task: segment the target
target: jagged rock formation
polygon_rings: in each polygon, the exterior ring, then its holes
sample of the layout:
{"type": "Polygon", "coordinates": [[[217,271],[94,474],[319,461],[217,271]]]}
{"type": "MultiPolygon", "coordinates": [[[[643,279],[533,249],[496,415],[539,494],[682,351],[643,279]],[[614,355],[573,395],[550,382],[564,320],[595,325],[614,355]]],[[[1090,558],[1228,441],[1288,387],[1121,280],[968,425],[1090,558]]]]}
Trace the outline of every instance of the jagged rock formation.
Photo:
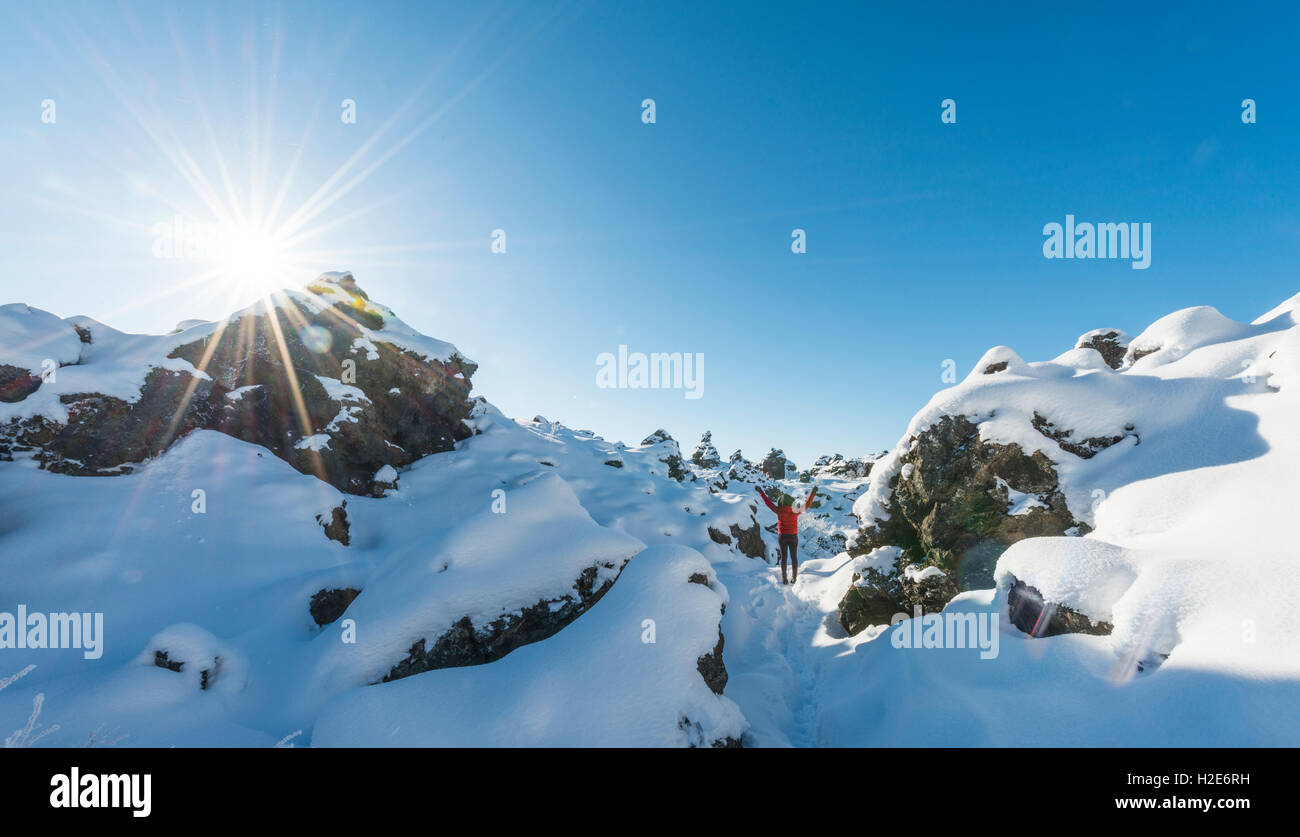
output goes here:
{"type": "Polygon", "coordinates": [[[880,457],[869,457],[847,458],[841,454],[837,453],[830,455],[824,455],[817,458],[813,466],[800,474],[800,481],[809,482],[820,476],[828,476],[854,480],[863,479],[869,476],[874,460],[880,457]]]}
{"type": "MultiPolygon", "coordinates": [[[[159,455],[177,439],[196,429],[212,429],[267,448],[299,470],[316,476],[347,493],[370,494],[377,491],[375,477],[384,467],[399,468],[429,454],[448,450],[471,433],[463,421],[471,414],[470,378],[477,367],[445,343],[431,351],[387,309],[372,303],[350,274],[326,274],[310,286],[307,293],[289,292],[239,313],[223,324],[203,324],[169,339],[166,353],[150,360],[151,366],[134,398],[94,391],[60,392],[56,401],[67,417],[42,414],[11,419],[0,431],[0,439],[12,451],[30,452],[49,470],[81,476],[131,472],[131,465],[159,455]]],[[[20,367],[0,366],[0,391],[6,400],[23,401],[39,392],[41,380],[20,367]]],[[[94,342],[96,326],[70,324],[82,342],[94,342]]]]}
{"type": "Polygon", "coordinates": [[[854,583],[840,604],[840,622],[848,630],[855,633],[888,613],[911,612],[919,604],[924,612],[937,612],[960,590],[992,587],[994,563],[1005,547],[1024,538],[1084,531],[1088,528],[1073,517],[1062,494],[1054,465],[1040,450],[1028,455],[1017,445],[982,441],[977,425],[962,415],[945,417],[915,436],[902,458],[889,501],[888,518],[860,530],[847,551],[857,557],[882,547],[895,546],[900,549],[896,572],[855,574],[854,583]],[[908,588],[906,574],[909,567],[935,567],[945,575],[930,577],[908,588]],[[1012,492],[1030,501],[1013,505],[1012,492]]]}
{"type": "Polygon", "coordinates": [[[729,526],[730,535],[712,527],[707,528],[710,539],[717,543],[730,546],[734,544],[741,553],[752,558],[767,558],[767,548],[762,538],[762,529],[757,520],[753,519],[752,525],[746,528],[734,523],[729,526]]]}
{"type": "Polygon", "coordinates": [[[770,479],[778,480],[794,476],[797,470],[794,464],[786,459],[783,450],[772,448],[762,461],[759,467],[770,479]]]}
{"type": "Polygon", "coordinates": [[[713,445],[711,431],[705,431],[690,458],[693,464],[702,468],[717,468],[721,463],[721,458],[715,446],[713,445]]]}
{"type": "Polygon", "coordinates": [[[1076,343],[1076,348],[1090,348],[1096,350],[1111,369],[1119,369],[1123,364],[1130,340],[1127,334],[1118,329],[1097,329],[1081,335],[1076,343]]]}
{"type": "Polygon", "coordinates": [[[346,510],[346,500],[341,505],[330,509],[328,513],[321,513],[316,516],[317,522],[323,527],[326,537],[345,546],[350,545],[350,523],[346,510]]]}

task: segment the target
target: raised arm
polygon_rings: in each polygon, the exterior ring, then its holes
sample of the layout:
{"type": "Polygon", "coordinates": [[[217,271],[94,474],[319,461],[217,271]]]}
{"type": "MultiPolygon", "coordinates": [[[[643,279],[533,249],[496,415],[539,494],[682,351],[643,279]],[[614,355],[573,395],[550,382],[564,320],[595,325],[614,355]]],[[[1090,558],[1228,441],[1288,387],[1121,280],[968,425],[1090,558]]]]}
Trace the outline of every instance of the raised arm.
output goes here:
{"type": "Polygon", "coordinates": [[[800,511],[805,511],[810,507],[817,490],[817,486],[815,484],[812,489],[802,503],[800,511]]]}
{"type": "Polygon", "coordinates": [[[764,492],[760,486],[756,486],[756,490],[769,509],[775,513],[777,509],[764,492]]]}

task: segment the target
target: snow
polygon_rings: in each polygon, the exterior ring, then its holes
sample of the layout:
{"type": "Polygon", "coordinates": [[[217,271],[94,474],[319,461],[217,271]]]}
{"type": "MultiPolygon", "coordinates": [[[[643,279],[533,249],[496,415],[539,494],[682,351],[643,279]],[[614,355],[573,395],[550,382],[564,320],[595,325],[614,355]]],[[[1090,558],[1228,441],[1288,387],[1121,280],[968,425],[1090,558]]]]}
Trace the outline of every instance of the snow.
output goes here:
{"type": "MultiPolygon", "coordinates": [[[[295,449],[303,450],[318,451],[329,449],[331,438],[327,433],[320,433],[307,436],[295,443],[295,449]]],[[[328,429],[337,429],[337,423],[339,419],[337,417],[328,429]]]]}
{"type": "Polygon", "coordinates": [[[387,307],[351,294],[343,285],[344,281],[353,279],[350,272],[326,272],[309,285],[309,293],[291,290],[282,291],[259,304],[282,305],[290,301],[297,302],[314,311],[320,311],[328,304],[336,304],[377,315],[384,321],[381,329],[372,329],[361,323],[356,324],[363,334],[353,342],[353,351],[365,350],[369,359],[379,358],[374,342],[386,343],[404,351],[409,351],[429,361],[449,362],[455,357],[463,357],[452,344],[426,336],[405,323],[387,307]]]}
{"type": "MultiPolygon", "coordinates": [[[[683,745],[740,736],[747,746],[1300,745],[1300,662],[1292,646],[1300,631],[1300,581],[1294,530],[1294,475],[1300,467],[1300,334],[1296,297],[1251,324],[1234,323],[1205,307],[1159,319],[1129,344],[1159,350],[1112,371],[1092,349],[1070,349],[1049,362],[1027,362],[1006,346],[990,350],[963,381],[936,394],[864,480],[816,473],[819,504],[801,517],[799,581],[782,587],[766,530],[767,558],[749,558],[710,535],[774,521],[752,490],[761,482],[802,498],[812,486],[796,478],[771,482],[737,461],[670,480],[664,457],[680,449],[673,440],[631,446],[543,419],[515,422],[481,399],[467,422],[477,435],[402,469],[401,490],[384,497],[346,496],[261,449],[212,431],[195,431],[131,474],[104,479],[53,475],[22,454],[0,465],[0,570],[6,601],[47,612],[79,608],[104,613],[104,655],[89,661],[77,650],[10,651],[10,674],[37,666],[0,693],[0,728],[24,724],[36,693],[46,694],[42,721],[60,726],[41,745],[77,746],[102,725],[126,735],[120,746],[273,746],[298,732],[315,746],[480,745],[683,745]],[[890,487],[918,433],[948,415],[967,415],[985,440],[1040,451],[1054,463],[1070,513],[1094,529],[1082,537],[1024,539],[1000,556],[993,589],[961,593],[944,612],[1000,619],[997,657],[983,660],[977,650],[895,648],[886,625],[846,637],[836,611],[856,572],[894,572],[904,553],[892,545],[852,558],[844,547],[861,522],[884,520],[890,487]],[[557,633],[485,664],[379,682],[419,639],[433,640],[463,616],[478,626],[540,604],[555,612],[586,568],[615,583],[600,600],[557,633]],[[1007,621],[1007,595],[1014,578],[1033,586],[1047,599],[1114,626],[1113,634],[1029,638],[1007,621]],[[1120,436],[1121,441],[1083,460],[1032,427],[1035,413],[1082,438],[1120,436]],[[317,590],[361,589],[339,622],[316,626],[307,606],[317,590]],[[716,644],[721,625],[729,680],[723,697],[709,690],[696,665],[716,644]],[[318,519],[346,501],[351,544],[328,540],[318,519]],[[154,665],[159,649],[187,665],[177,673],[154,665]],[[654,620],[655,643],[644,642],[646,619],[654,620]]],[[[87,318],[62,319],[21,306],[0,307],[0,361],[38,370],[46,355],[68,364],[23,403],[0,405],[0,418],[60,409],[58,394],[94,391],[132,398],[155,365],[198,374],[165,354],[220,324],[195,324],[183,335],[125,335],[87,318]],[[94,342],[82,344],[72,324],[90,329],[94,342]]],[[[411,332],[382,305],[362,301],[385,325],[364,331],[357,352],[389,344],[453,359],[455,347],[411,332]]],[[[322,277],[325,294],[290,292],[268,304],[359,305],[339,274],[322,277]]],[[[1012,514],[1032,514],[1045,500],[1001,481],[1012,514]]],[[[322,378],[343,411],[361,402],[354,386],[322,378]]],[[[914,581],[934,577],[936,568],[906,567],[914,581]]],[[[298,446],[326,447],[331,437],[318,433],[298,446]]]]}
{"type": "MultiPolygon", "coordinates": [[[[1187,309],[1160,319],[1132,340],[1127,364],[1116,372],[1068,353],[1050,363],[1020,363],[1003,349],[992,350],[965,381],[940,393],[914,418],[900,444],[879,464],[855,509],[865,521],[883,520],[889,480],[917,434],[946,415],[966,415],[978,424],[982,439],[1042,452],[1055,463],[1071,514],[1096,528],[1085,537],[1024,539],[1005,551],[996,565],[997,589],[961,594],[947,609],[1005,616],[1007,591],[1015,578],[1038,589],[1044,598],[1115,626],[1110,636],[1072,635],[1031,639],[1004,622],[1000,655],[986,662],[955,651],[926,657],[868,639],[852,644],[860,678],[836,669],[836,702],[822,705],[822,743],[853,745],[1271,745],[1300,743],[1300,724],[1287,706],[1300,705],[1300,662],[1290,645],[1300,633],[1300,566],[1293,527],[1293,476],[1300,464],[1300,440],[1294,430],[1300,395],[1293,385],[1300,367],[1300,338],[1294,299],[1251,324],[1235,323],[1208,307],[1187,309]],[[1034,412],[1075,433],[1071,438],[1130,434],[1089,459],[1080,459],[1033,429],[1034,412]],[[987,360],[1009,360],[1007,371],[983,375],[987,360]],[[1133,348],[1156,352],[1133,361],[1133,348]]],[[[1036,501],[999,481],[1007,491],[1012,513],[1028,510],[1036,501]]]]}
{"type": "Polygon", "coordinates": [[[637,747],[706,745],[717,739],[742,736],[746,722],[734,701],[711,692],[696,668],[697,658],[711,652],[717,637],[723,597],[710,586],[689,582],[692,574],[703,574],[715,588],[716,576],[708,561],[697,551],[676,545],[646,548],[630,561],[619,582],[586,614],[550,640],[524,647],[490,665],[438,670],[402,680],[346,692],[324,707],[314,731],[312,746],[520,746],[637,747]],[[654,642],[646,642],[646,619],[655,625],[654,642]]]}
{"type": "Polygon", "coordinates": [[[1111,622],[1115,604],[1134,582],[1137,572],[1132,554],[1120,547],[1092,538],[1059,537],[1031,539],[1014,544],[1005,551],[999,561],[995,580],[1001,586],[1008,587],[1014,577],[1037,589],[1045,600],[1065,605],[1095,620],[1111,622]]]}
{"type": "Polygon", "coordinates": [[[350,644],[338,640],[345,628],[339,622],[325,629],[325,635],[312,645],[319,650],[310,690],[336,689],[340,684],[361,685],[379,680],[423,637],[428,647],[465,616],[477,627],[540,602],[578,596],[573,586],[585,569],[596,569],[596,588],[616,578],[628,559],[645,547],[639,540],[596,524],[582,507],[570,487],[557,475],[545,474],[508,490],[506,513],[492,511],[490,493],[482,494],[481,508],[440,541],[431,544],[409,541],[380,564],[347,613],[364,629],[365,642],[350,644]]]}
{"type": "Polygon", "coordinates": [[[931,566],[922,567],[918,565],[909,565],[903,569],[903,576],[910,581],[917,582],[922,582],[931,578],[940,578],[946,575],[942,570],[937,567],[931,566]]]}
{"type": "Polygon", "coordinates": [[[24,306],[7,305],[0,309],[0,362],[41,371],[41,362],[36,356],[51,357],[68,364],[55,370],[54,379],[43,382],[40,388],[23,400],[15,403],[0,403],[0,423],[42,415],[60,423],[68,421],[68,410],[60,396],[94,393],[118,398],[129,403],[136,402],[148,373],[157,368],[210,379],[186,360],[166,357],[174,348],[193,339],[193,332],[158,336],[123,333],[88,317],[78,316],[61,320],[51,314],[24,306]],[[74,326],[90,331],[92,343],[82,344],[74,326]]]}
{"type": "Polygon", "coordinates": [[[52,314],[23,304],[0,305],[0,363],[28,370],[36,375],[40,375],[46,360],[51,359],[59,366],[78,362],[82,346],[78,335],[70,325],[52,314]]]}
{"type": "Polygon", "coordinates": [[[1010,507],[1007,512],[1010,516],[1025,515],[1038,508],[1049,508],[1048,504],[1043,502],[1041,498],[1035,495],[1017,491],[1000,477],[996,477],[996,483],[1008,496],[1010,507]]]}
{"type": "Polygon", "coordinates": [[[255,384],[236,388],[226,394],[226,398],[231,401],[240,401],[246,395],[255,390],[262,388],[262,384],[255,384]]]}
{"type": "Polygon", "coordinates": [[[370,400],[360,388],[348,384],[344,384],[341,380],[317,374],[313,376],[322,384],[330,398],[337,401],[370,402],[370,400]]]}

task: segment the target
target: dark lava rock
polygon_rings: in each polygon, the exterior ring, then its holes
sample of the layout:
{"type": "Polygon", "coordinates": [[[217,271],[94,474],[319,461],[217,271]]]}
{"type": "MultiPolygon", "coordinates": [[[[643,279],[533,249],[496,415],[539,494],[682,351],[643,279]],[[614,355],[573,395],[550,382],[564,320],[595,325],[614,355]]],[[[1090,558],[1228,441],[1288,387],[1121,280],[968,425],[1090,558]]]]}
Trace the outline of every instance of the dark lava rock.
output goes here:
{"type": "Polygon", "coordinates": [[[785,456],[782,450],[772,448],[759,465],[761,471],[768,477],[775,480],[785,479],[789,472],[797,470],[793,464],[785,456]]]}
{"type": "Polygon", "coordinates": [[[1063,450],[1085,459],[1090,458],[1100,451],[1117,443],[1127,436],[1132,436],[1140,442],[1140,437],[1135,433],[1133,424],[1126,425],[1124,434],[1107,437],[1088,437],[1078,441],[1072,439],[1073,431],[1058,427],[1036,411],[1031,421],[1032,426],[1041,434],[1056,441],[1063,450]]]}
{"type": "Polygon", "coordinates": [[[721,465],[721,458],[712,441],[711,431],[705,431],[691,456],[691,462],[697,466],[704,468],[715,468],[721,465]]]}
{"type": "Polygon", "coordinates": [[[41,387],[42,381],[40,377],[32,374],[26,369],[0,363],[0,402],[13,403],[21,401],[41,387]]]}
{"type": "Polygon", "coordinates": [[[176,661],[170,660],[168,653],[166,651],[156,650],[154,660],[155,666],[168,669],[174,672],[181,672],[185,663],[182,661],[176,661]]]}
{"type": "Polygon", "coordinates": [[[995,562],[1006,547],[1027,537],[1058,536],[1075,527],[1086,533],[1087,526],[1073,519],[1066,504],[1053,463],[1039,451],[1028,455],[1017,445],[981,441],[978,427],[964,416],[946,416],[920,434],[902,460],[887,507],[889,519],[859,531],[848,552],[861,556],[880,546],[893,545],[902,548],[903,556],[895,572],[855,580],[840,606],[840,622],[852,634],[871,624],[887,624],[892,613],[909,612],[918,602],[931,613],[959,591],[992,587],[995,562]],[[906,565],[937,566],[950,580],[934,589],[905,590],[900,574],[906,565]],[[1045,505],[1024,514],[1011,516],[1009,498],[999,479],[1015,490],[1036,495],[1045,505]]]}
{"type": "Polygon", "coordinates": [[[331,624],[340,618],[354,599],[359,595],[360,591],[354,588],[325,588],[313,595],[309,605],[311,615],[316,624],[321,625],[331,624]]]}
{"type": "Polygon", "coordinates": [[[1122,333],[1116,330],[1111,330],[1102,332],[1094,332],[1084,336],[1088,339],[1081,339],[1075,348],[1090,348],[1096,350],[1102,357],[1105,363],[1113,369],[1118,369],[1123,363],[1127,348],[1127,344],[1122,341],[1122,333]]]}
{"type": "MultiPolygon", "coordinates": [[[[596,587],[597,566],[586,568],[573,586],[573,593],[554,600],[542,600],[518,613],[505,614],[484,625],[475,626],[468,617],[463,617],[430,644],[422,637],[411,646],[406,658],[394,665],[382,682],[387,682],[434,669],[482,664],[497,660],[519,647],[548,638],[566,626],[596,603],[614,584],[613,578],[596,587]]],[[[614,565],[608,564],[605,569],[614,569],[614,565]]]]}
{"type": "MultiPolygon", "coordinates": [[[[185,661],[174,660],[170,659],[168,653],[162,650],[155,650],[154,665],[175,672],[181,672],[186,664],[185,661]]],[[[200,671],[200,690],[206,690],[212,683],[221,670],[221,656],[215,656],[211,669],[204,669],[200,671]]]]}
{"type": "Polygon", "coordinates": [[[338,542],[345,546],[350,545],[350,523],[347,517],[346,508],[346,500],[342,505],[331,509],[329,519],[322,514],[316,516],[317,521],[323,526],[327,538],[338,542]]]}
{"type": "Polygon", "coordinates": [[[737,524],[731,524],[730,529],[731,535],[735,539],[737,548],[743,554],[752,558],[767,558],[767,548],[762,536],[762,530],[758,521],[754,518],[751,526],[743,529],[737,524]]]}
{"type": "MultiPolygon", "coordinates": [[[[366,329],[382,329],[385,318],[363,304],[365,295],[347,274],[335,284],[354,296],[356,306],[333,302],[319,311],[293,298],[267,312],[247,313],[216,333],[176,347],[169,356],[186,360],[209,376],[208,380],[158,367],[148,373],[138,399],[132,403],[93,392],[62,396],[70,414],[68,424],[54,427],[44,419],[15,420],[0,430],[0,442],[39,449],[38,459],[48,470],[81,475],[129,472],[120,466],[158,456],[179,438],[196,429],[212,429],[264,447],[303,473],[312,474],[349,494],[374,494],[373,477],[384,464],[399,468],[425,456],[450,449],[472,433],[464,422],[473,407],[469,394],[475,365],[457,354],[444,363],[404,350],[366,329]],[[317,376],[343,381],[361,392],[365,398],[343,403],[332,398],[317,376]],[[307,436],[329,435],[328,447],[299,445],[307,436]],[[256,385],[236,400],[224,397],[233,390],[256,385]],[[354,345],[359,339],[373,344],[373,352],[354,345]],[[348,406],[351,420],[335,421],[348,406]]],[[[25,378],[0,370],[0,392],[13,398],[34,385],[25,378]]]]}
{"type": "Polygon", "coordinates": [[[1080,633],[1096,635],[1110,635],[1114,628],[1110,623],[1094,620],[1061,604],[1045,601],[1037,589],[1016,578],[1009,592],[1008,605],[1009,616],[1013,624],[1023,632],[1034,637],[1043,637],[1069,633],[1080,633]]]}

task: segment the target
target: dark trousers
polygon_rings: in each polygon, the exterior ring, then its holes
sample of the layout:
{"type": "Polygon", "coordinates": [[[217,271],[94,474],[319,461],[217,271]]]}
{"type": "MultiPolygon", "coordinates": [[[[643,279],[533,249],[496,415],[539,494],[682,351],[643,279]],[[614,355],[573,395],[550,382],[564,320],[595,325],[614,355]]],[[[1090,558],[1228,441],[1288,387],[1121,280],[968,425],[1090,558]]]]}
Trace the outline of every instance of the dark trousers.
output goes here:
{"type": "Polygon", "coordinates": [[[789,581],[792,582],[797,579],[798,566],[797,562],[798,534],[779,534],[778,541],[783,582],[787,582],[786,569],[788,556],[792,571],[789,581]]]}

